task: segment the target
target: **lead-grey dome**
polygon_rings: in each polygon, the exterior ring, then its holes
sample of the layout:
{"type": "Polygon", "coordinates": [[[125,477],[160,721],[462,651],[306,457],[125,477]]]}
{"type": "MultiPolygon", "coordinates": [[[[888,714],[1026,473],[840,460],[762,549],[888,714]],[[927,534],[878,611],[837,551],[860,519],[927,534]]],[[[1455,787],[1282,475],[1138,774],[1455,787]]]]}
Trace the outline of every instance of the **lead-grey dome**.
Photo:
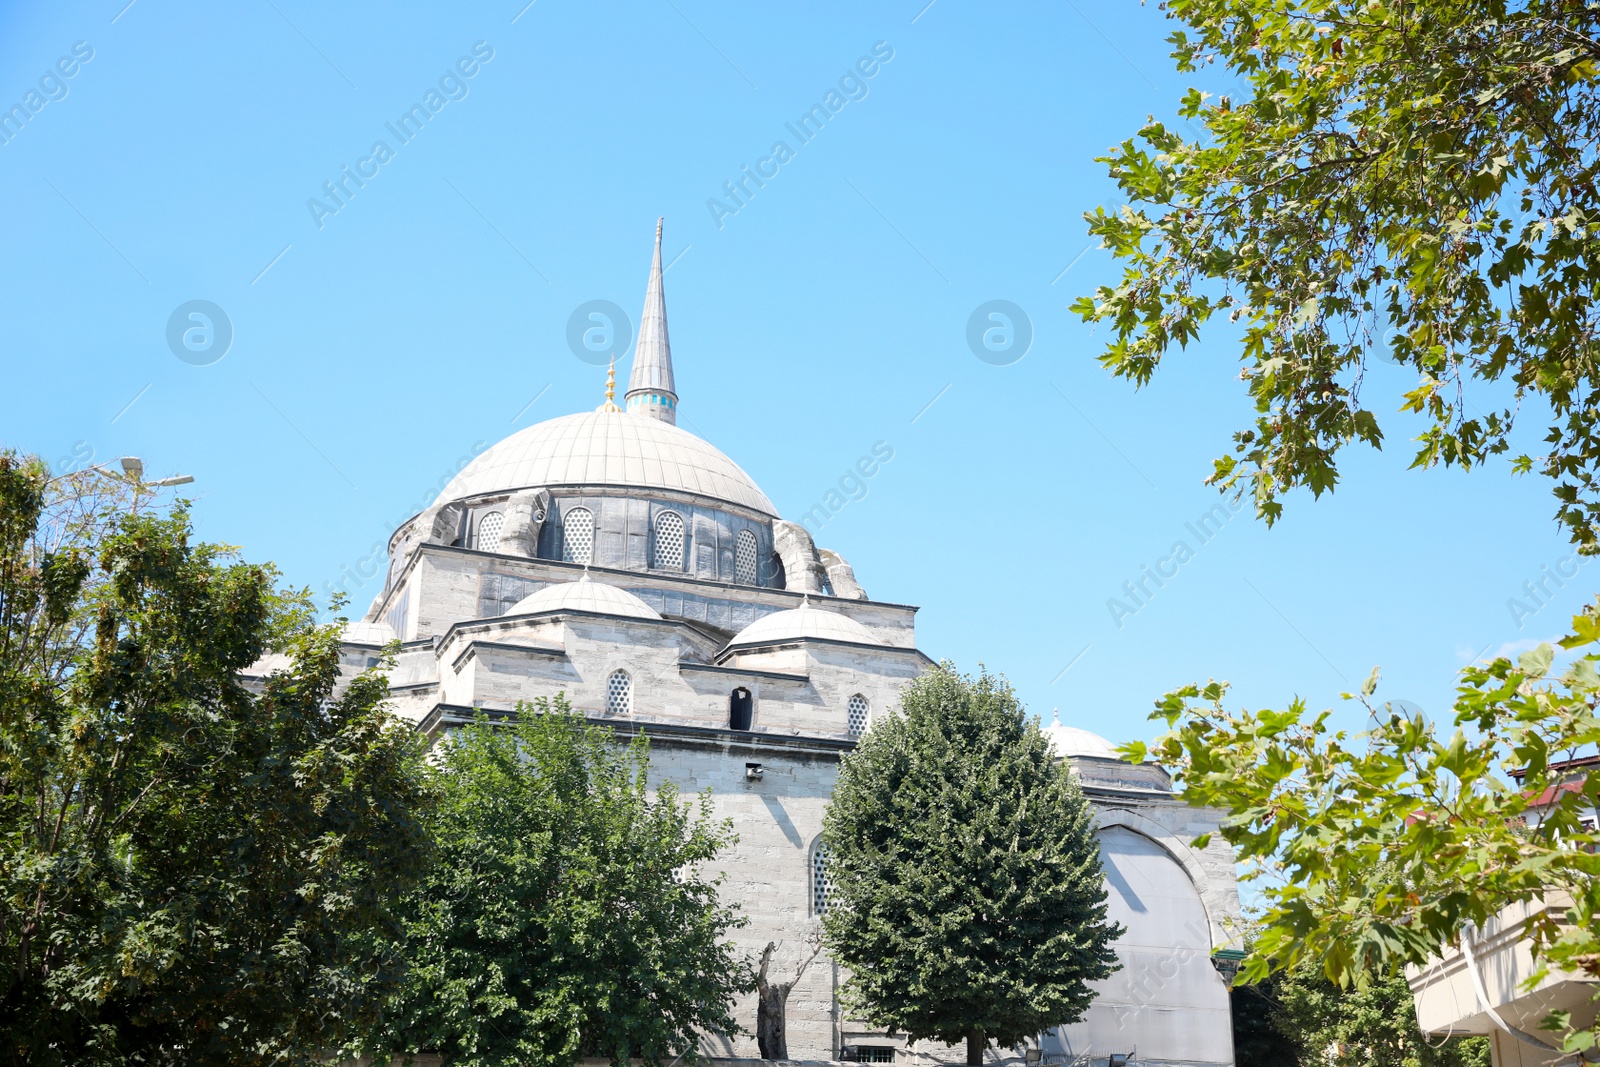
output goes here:
{"type": "Polygon", "coordinates": [[[519,431],[480,454],[447,485],[437,500],[439,504],[492,493],[542,487],[571,486],[617,486],[679,490],[739,505],[776,518],[774,506],[750,477],[734,462],[708,442],[667,422],[617,411],[602,410],[559,417],[519,431]]]}
{"type": "Polygon", "coordinates": [[[813,607],[807,602],[797,608],[775,612],[762,617],[741,630],[729,644],[728,648],[778,644],[804,639],[818,639],[870,645],[882,644],[864,625],[842,614],[813,607]]]}
{"type": "Polygon", "coordinates": [[[558,583],[539,590],[522,599],[505,613],[509,616],[566,610],[653,620],[661,620],[661,615],[635,595],[627,591],[604,583],[592,581],[586,573],[579,581],[558,583]]]}
{"type": "Polygon", "coordinates": [[[1067,758],[1084,756],[1110,760],[1121,760],[1120,756],[1112,742],[1090,731],[1061,724],[1058,717],[1050,726],[1043,727],[1042,731],[1057,757],[1067,758]]]}

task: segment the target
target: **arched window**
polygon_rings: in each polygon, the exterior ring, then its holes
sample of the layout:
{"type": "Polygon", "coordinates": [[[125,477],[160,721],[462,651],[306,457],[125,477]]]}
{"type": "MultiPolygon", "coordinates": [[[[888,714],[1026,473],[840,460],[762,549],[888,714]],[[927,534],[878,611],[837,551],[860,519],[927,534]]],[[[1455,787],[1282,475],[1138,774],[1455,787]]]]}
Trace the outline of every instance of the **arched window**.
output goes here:
{"type": "Polygon", "coordinates": [[[611,673],[607,682],[607,712],[611,714],[631,714],[632,704],[631,678],[625,670],[618,670],[611,673]]]}
{"type": "Polygon", "coordinates": [[[752,725],[753,709],[753,697],[749,690],[742,686],[731,691],[729,703],[729,725],[732,730],[749,731],[752,725]]]}
{"type": "Polygon", "coordinates": [[[862,694],[856,693],[849,698],[847,708],[847,725],[849,732],[853,735],[859,736],[865,732],[869,721],[869,703],[862,694]]]}
{"type": "Polygon", "coordinates": [[[741,530],[736,537],[735,566],[735,575],[737,583],[753,585],[757,583],[757,538],[750,530],[741,530]]]}
{"type": "Polygon", "coordinates": [[[563,514],[563,559],[568,562],[587,564],[592,563],[594,537],[594,516],[588,509],[576,507],[565,510],[563,514]]]}
{"type": "Polygon", "coordinates": [[[684,521],[678,513],[664,510],[655,517],[655,539],[654,543],[655,565],[658,569],[683,570],[685,555],[684,521]]]}
{"type": "Polygon", "coordinates": [[[827,845],[819,841],[813,851],[811,876],[812,886],[811,899],[813,915],[820,916],[826,912],[829,905],[830,887],[827,868],[827,845]]]}
{"type": "Polygon", "coordinates": [[[504,514],[497,511],[484,515],[479,519],[476,540],[476,546],[479,550],[487,552],[497,552],[501,534],[504,523],[504,514]]]}

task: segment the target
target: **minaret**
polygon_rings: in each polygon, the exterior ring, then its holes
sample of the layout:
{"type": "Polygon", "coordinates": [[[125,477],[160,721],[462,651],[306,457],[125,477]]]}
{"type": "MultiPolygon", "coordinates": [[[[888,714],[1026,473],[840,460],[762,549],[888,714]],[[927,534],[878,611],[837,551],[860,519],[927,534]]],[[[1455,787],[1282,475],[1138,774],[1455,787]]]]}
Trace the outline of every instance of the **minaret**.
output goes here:
{"type": "Polygon", "coordinates": [[[675,425],[677,403],[664,300],[661,240],[663,219],[658,219],[653,261],[643,310],[641,314],[637,344],[628,390],[624,397],[626,410],[629,414],[651,417],[675,425]]]}

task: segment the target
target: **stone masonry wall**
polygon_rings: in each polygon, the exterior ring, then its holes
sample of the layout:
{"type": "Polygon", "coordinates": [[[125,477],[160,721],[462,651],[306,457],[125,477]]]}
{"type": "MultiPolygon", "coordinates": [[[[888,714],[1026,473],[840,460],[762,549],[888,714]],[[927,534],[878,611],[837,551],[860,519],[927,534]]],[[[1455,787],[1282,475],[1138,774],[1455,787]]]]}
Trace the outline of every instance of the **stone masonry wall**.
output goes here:
{"type": "MultiPolygon", "coordinates": [[[[686,794],[712,789],[716,816],[731,819],[739,840],[717,868],[726,876],[721,891],[723,900],[738,904],[751,923],[732,937],[754,962],[768,940],[781,942],[771,974],[791,977],[802,944],[817,924],[811,901],[812,855],[821,828],[823,811],[837,776],[837,758],[773,753],[760,755],[764,776],[754,781],[745,778],[745,758],[710,747],[679,745],[657,738],[652,745],[652,779],[672,781],[686,794]]],[[[787,1007],[789,1053],[792,1059],[827,1060],[835,1055],[834,968],[825,953],[818,956],[791,993],[787,1007]]],[[[753,1036],[707,1038],[707,1051],[716,1056],[756,1056],[757,1048],[753,1036]]],[[[735,1015],[753,1035],[756,1011],[754,993],[740,1000],[735,1015]]]]}

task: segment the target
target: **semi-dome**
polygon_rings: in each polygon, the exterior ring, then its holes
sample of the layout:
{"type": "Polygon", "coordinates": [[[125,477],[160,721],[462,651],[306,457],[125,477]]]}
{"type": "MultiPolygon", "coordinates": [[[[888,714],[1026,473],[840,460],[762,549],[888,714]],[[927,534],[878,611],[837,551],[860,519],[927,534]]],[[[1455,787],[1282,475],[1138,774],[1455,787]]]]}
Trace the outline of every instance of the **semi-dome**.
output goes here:
{"type": "Polygon", "coordinates": [[[682,491],[736,504],[776,518],[776,512],[768,498],[739,466],[708,442],[670,423],[613,409],[573,414],[549,420],[517,432],[481,453],[444,488],[437,504],[498,492],[557,486],[618,486],[682,491]]]}
{"type": "Polygon", "coordinates": [[[808,638],[877,645],[882,644],[864,625],[839,613],[813,607],[807,602],[798,608],[780,611],[764,616],[743,629],[734,637],[729,646],[768,645],[808,638]]]}
{"type": "Polygon", "coordinates": [[[1122,759],[1110,741],[1090,731],[1061,724],[1058,716],[1052,724],[1042,729],[1056,756],[1062,758],[1080,757],[1084,756],[1116,760],[1122,759]]]}
{"type": "Polygon", "coordinates": [[[537,591],[518,602],[504,614],[517,615],[560,610],[581,611],[607,615],[656,620],[661,619],[661,615],[634,594],[613,586],[593,581],[585,574],[581,580],[551,585],[537,591]]]}

